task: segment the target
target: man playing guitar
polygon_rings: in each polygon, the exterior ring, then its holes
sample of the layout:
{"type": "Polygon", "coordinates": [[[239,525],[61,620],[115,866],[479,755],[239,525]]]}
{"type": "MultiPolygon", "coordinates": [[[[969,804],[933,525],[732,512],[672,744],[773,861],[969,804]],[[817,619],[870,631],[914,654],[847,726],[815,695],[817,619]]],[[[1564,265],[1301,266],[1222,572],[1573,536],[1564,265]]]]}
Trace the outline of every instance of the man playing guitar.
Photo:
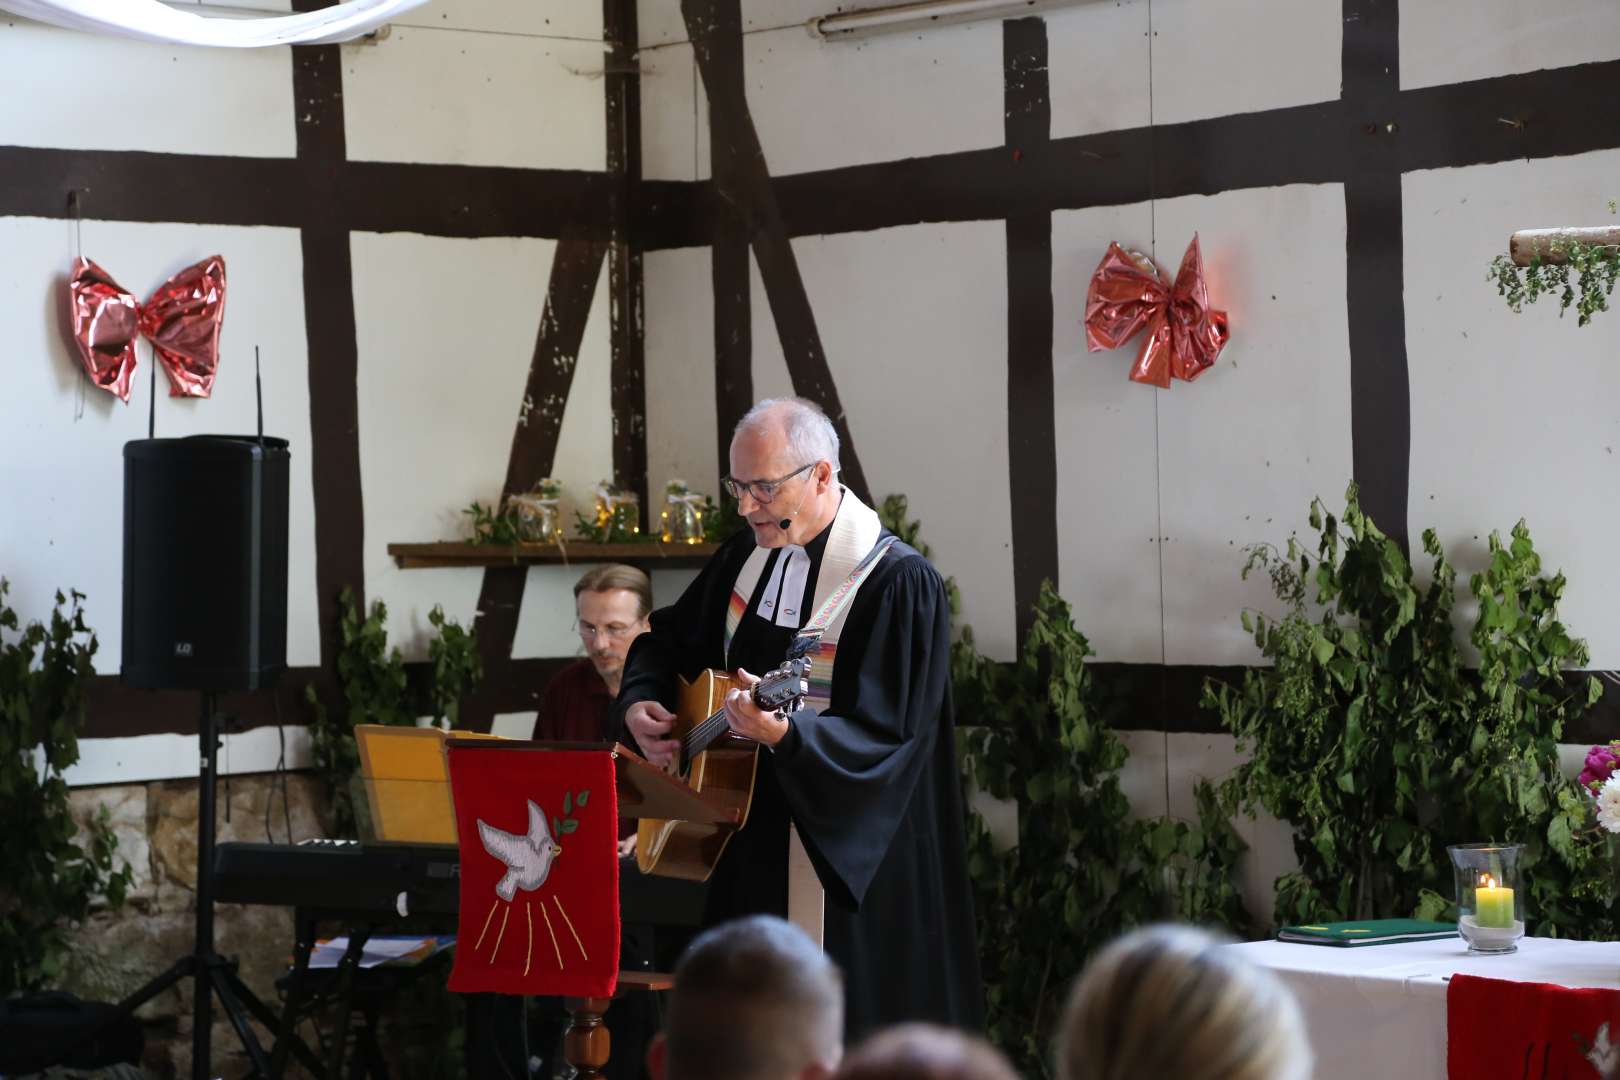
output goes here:
{"type": "Polygon", "coordinates": [[[725,542],[675,605],[653,612],[650,629],[630,649],[616,710],[643,755],[660,766],[676,761],[682,744],[671,736],[679,682],[710,668],[735,673],[740,686],[724,696],[725,720],[734,733],[761,745],[751,808],[745,825],[731,838],[710,879],[708,923],[754,913],[789,915],[789,873],[812,873],[825,891],[825,908],[816,912],[827,952],[846,972],[846,1028],[851,1039],[898,1020],[930,1020],[972,1028],[981,1026],[983,1005],[963,838],[963,813],[949,684],[950,612],[942,579],[925,558],[883,529],[874,512],[838,482],[838,438],[831,422],[810,402],[788,399],[760,402],[741,420],[732,441],[726,485],[750,527],[725,542]],[[758,707],[747,688],[781,664],[803,628],[823,622],[804,707],[785,715],[758,707]]]}

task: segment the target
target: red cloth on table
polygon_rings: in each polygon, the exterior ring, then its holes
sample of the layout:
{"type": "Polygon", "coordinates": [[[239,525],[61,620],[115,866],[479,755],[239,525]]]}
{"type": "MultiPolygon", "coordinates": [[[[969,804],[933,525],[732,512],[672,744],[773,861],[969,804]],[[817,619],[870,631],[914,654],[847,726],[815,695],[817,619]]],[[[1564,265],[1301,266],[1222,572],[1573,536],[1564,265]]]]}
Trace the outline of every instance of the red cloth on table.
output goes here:
{"type": "Polygon", "coordinates": [[[1620,1032],[1620,990],[1601,988],[1574,989],[1553,984],[1499,980],[1459,974],[1451,977],[1447,993],[1447,1070],[1450,1080],[1491,1080],[1498,1077],[1516,1080],[1593,1080],[1608,1077],[1620,1059],[1620,1032]]]}
{"type": "MultiPolygon", "coordinates": [[[[589,658],[578,660],[562,669],[546,683],[531,737],[536,740],[553,741],[613,742],[617,736],[609,730],[610,714],[614,698],[589,658]]],[[[622,839],[637,833],[636,819],[621,819],[617,835],[622,839]]]]}
{"type": "Polygon", "coordinates": [[[613,993],[619,968],[619,906],[616,837],[617,814],[613,759],[608,751],[544,751],[490,747],[451,747],[447,751],[461,858],[459,927],[450,987],[454,992],[607,997],[613,993]]]}

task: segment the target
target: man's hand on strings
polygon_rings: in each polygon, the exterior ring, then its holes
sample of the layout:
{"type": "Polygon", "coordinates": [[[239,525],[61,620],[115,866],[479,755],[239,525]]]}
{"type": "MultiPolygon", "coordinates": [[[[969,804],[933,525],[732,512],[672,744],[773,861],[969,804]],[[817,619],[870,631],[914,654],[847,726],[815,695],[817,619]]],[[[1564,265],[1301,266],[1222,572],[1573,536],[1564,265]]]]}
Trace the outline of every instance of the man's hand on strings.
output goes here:
{"type": "MultiPolygon", "coordinates": [[[[726,693],[724,704],[729,726],[737,734],[768,746],[775,746],[786,734],[789,726],[787,721],[773,712],[766,712],[754,704],[750,689],[734,689],[726,693]]],[[[735,678],[744,687],[751,688],[761,679],[739,668],[735,678]]]]}
{"type": "Polygon", "coordinates": [[[663,738],[671,729],[675,716],[656,701],[644,700],[630,706],[625,715],[626,726],[647,760],[655,765],[666,768],[678,757],[681,745],[678,740],[663,738]]]}
{"type": "Polygon", "coordinates": [[[634,856],[637,844],[637,834],[632,833],[628,836],[619,840],[617,844],[617,852],[619,858],[626,858],[634,856]]]}

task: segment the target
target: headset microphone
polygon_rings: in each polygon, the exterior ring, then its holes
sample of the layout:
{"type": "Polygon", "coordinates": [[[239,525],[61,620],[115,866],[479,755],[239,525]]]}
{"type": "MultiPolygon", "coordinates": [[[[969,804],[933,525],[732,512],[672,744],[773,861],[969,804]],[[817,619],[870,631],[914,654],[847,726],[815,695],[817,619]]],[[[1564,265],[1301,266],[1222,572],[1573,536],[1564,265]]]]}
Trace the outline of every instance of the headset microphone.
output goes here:
{"type": "Polygon", "coordinates": [[[777,524],[782,531],[786,531],[792,526],[792,518],[798,515],[807,499],[810,492],[807,490],[796,508],[789,516],[779,520],[777,524]]]}

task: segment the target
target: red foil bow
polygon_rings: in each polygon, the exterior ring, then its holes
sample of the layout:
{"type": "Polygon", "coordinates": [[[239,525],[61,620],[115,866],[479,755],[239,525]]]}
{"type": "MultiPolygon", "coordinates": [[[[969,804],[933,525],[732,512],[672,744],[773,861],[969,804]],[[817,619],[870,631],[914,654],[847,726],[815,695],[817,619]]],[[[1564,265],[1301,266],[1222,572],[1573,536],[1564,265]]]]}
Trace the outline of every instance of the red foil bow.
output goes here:
{"type": "Polygon", "coordinates": [[[1145,326],[1149,329],[1130,374],[1130,379],[1168,389],[1172,377],[1191,381],[1214,364],[1229,338],[1227,313],[1211,309],[1198,238],[1196,233],[1184,256],[1173,287],[1167,284],[1161,271],[1146,255],[1125,250],[1112,242],[1089,284],[1084,321],[1089,351],[1117,348],[1145,326]]]}
{"type": "Polygon", "coordinates": [[[94,384],[128,402],[131,380],[137,364],[135,340],[142,333],[151,341],[155,355],[170,380],[172,396],[209,397],[219,362],[219,342],[226,288],[224,259],[216,254],[181,271],[164,283],[143,306],[96,264],[81,257],[76,259],[69,287],[73,336],[88,376],[94,384]]]}

